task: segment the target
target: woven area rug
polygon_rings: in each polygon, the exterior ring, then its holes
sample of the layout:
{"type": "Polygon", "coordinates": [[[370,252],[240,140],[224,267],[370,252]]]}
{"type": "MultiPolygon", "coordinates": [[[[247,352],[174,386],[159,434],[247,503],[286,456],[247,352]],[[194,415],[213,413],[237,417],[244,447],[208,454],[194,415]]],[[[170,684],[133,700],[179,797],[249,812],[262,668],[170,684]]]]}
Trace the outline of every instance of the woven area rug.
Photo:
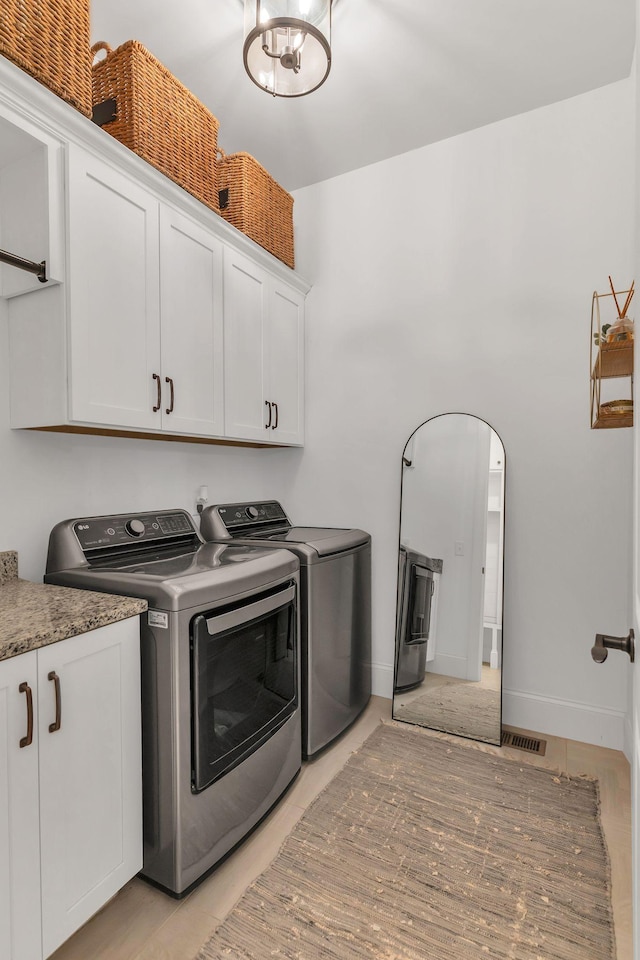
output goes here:
{"type": "Polygon", "coordinates": [[[454,734],[499,744],[501,737],[501,728],[500,691],[486,688],[477,683],[457,681],[438,685],[424,695],[403,706],[394,705],[394,716],[398,719],[454,734]]]}
{"type": "Polygon", "coordinates": [[[303,815],[271,865],[248,890],[198,955],[198,960],[365,960],[477,960],[484,957],[511,960],[615,960],[608,857],[599,822],[598,783],[588,779],[572,778],[435,737],[419,729],[384,723],[377,729],[303,815]]]}

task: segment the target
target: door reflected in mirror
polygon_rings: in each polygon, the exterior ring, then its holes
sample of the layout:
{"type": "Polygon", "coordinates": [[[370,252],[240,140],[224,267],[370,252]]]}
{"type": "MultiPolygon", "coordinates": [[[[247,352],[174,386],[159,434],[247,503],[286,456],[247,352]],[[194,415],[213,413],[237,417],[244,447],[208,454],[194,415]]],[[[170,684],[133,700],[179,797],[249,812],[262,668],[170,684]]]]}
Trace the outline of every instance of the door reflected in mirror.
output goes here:
{"type": "Polygon", "coordinates": [[[410,437],[403,454],[393,710],[394,719],[495,744],[501,743],[501,697],[505,452],[499,436],[485,421],[467,414],[445,414],[424,422],[410,437]]]}

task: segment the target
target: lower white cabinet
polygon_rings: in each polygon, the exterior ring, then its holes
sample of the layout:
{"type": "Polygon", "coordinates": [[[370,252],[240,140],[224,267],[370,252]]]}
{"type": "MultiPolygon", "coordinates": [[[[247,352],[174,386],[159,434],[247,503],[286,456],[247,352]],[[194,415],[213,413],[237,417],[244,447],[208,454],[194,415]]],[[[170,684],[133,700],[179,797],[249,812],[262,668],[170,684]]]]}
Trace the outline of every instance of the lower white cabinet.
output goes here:
{"type": "Polygon", "coordinates": [[[142,818],[139,621],[136,616],[1,662],[0,663],[0,957],[16,960],[39,960],[50,955],[142,867],[142,818]]]}
{"type": "Polygon", "coordinates": [[[37,690],[37,653],[31,652],[0,663],[0,957],[15,960],[31,960],[42,956],[40,883],[39,802],[39,777],[35,727],[38,717],[37,690]],[[27,696],[31,697],[33,713],[33,743],[27,744],[27,696]]]}

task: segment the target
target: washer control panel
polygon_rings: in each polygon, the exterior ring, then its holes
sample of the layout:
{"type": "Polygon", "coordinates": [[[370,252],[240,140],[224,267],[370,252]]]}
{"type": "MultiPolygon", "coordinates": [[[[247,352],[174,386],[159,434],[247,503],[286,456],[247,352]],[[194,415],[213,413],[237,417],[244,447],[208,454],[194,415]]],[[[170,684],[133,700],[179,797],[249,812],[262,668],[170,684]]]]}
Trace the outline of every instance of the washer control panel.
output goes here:
{"type": "Polygon", "coordinates": [[[281,505],[276,501],[267,501],[263,502],[219,505],[215,509],[228,531],[237,531],[252,526],[263,524],[267,525],[288,523],[288,519],[281,505]]]}
{"type": "Polygon", "coordinates": [[[175,510],[159,513],[143,513],[135,515],[119,515],[81,519],[74,522],[73,529],[81,547],[84,552],[112,546],[124,546],[136,541],[145,543],[161,541],[179,536],[192,535],[196,532],[191,516],[185,511],[175,510]]]}

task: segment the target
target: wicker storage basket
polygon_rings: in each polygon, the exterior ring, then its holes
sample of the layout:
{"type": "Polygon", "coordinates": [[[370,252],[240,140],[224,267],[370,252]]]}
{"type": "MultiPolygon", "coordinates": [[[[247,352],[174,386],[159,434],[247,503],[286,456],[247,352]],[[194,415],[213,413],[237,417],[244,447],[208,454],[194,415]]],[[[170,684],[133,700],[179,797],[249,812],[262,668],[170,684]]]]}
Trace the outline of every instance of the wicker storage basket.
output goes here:
{"type": "Polygon", "coordinates": [[[0,53],[87,116],[91,116],[91,69],[89,16],[90,0],[0,0],[0,53]]]}
{"type": "Polygon", "coordinates": [[[128,41],[113,51],[102,41],[90,48],[93,56],[100,50],[106,50],[106,58],[94,63],[92,70],[94,107],[110,99],[116,100],[115,119],[103,124],[105,130],[206,205],[219,212],[218,189],[216,179],[217,138],[219,123],[209,110],[138,41],[128,41]]]}
{"type": "Polygon", "coordinates": [[[228,155],[219,149],[220,159],[218,163],[218,186],[220,190],[220,211],[223,217],[245,234],[293,269],[294,265],[293,220],[293,199],[250,154],[242,152],[228,155]]]}

